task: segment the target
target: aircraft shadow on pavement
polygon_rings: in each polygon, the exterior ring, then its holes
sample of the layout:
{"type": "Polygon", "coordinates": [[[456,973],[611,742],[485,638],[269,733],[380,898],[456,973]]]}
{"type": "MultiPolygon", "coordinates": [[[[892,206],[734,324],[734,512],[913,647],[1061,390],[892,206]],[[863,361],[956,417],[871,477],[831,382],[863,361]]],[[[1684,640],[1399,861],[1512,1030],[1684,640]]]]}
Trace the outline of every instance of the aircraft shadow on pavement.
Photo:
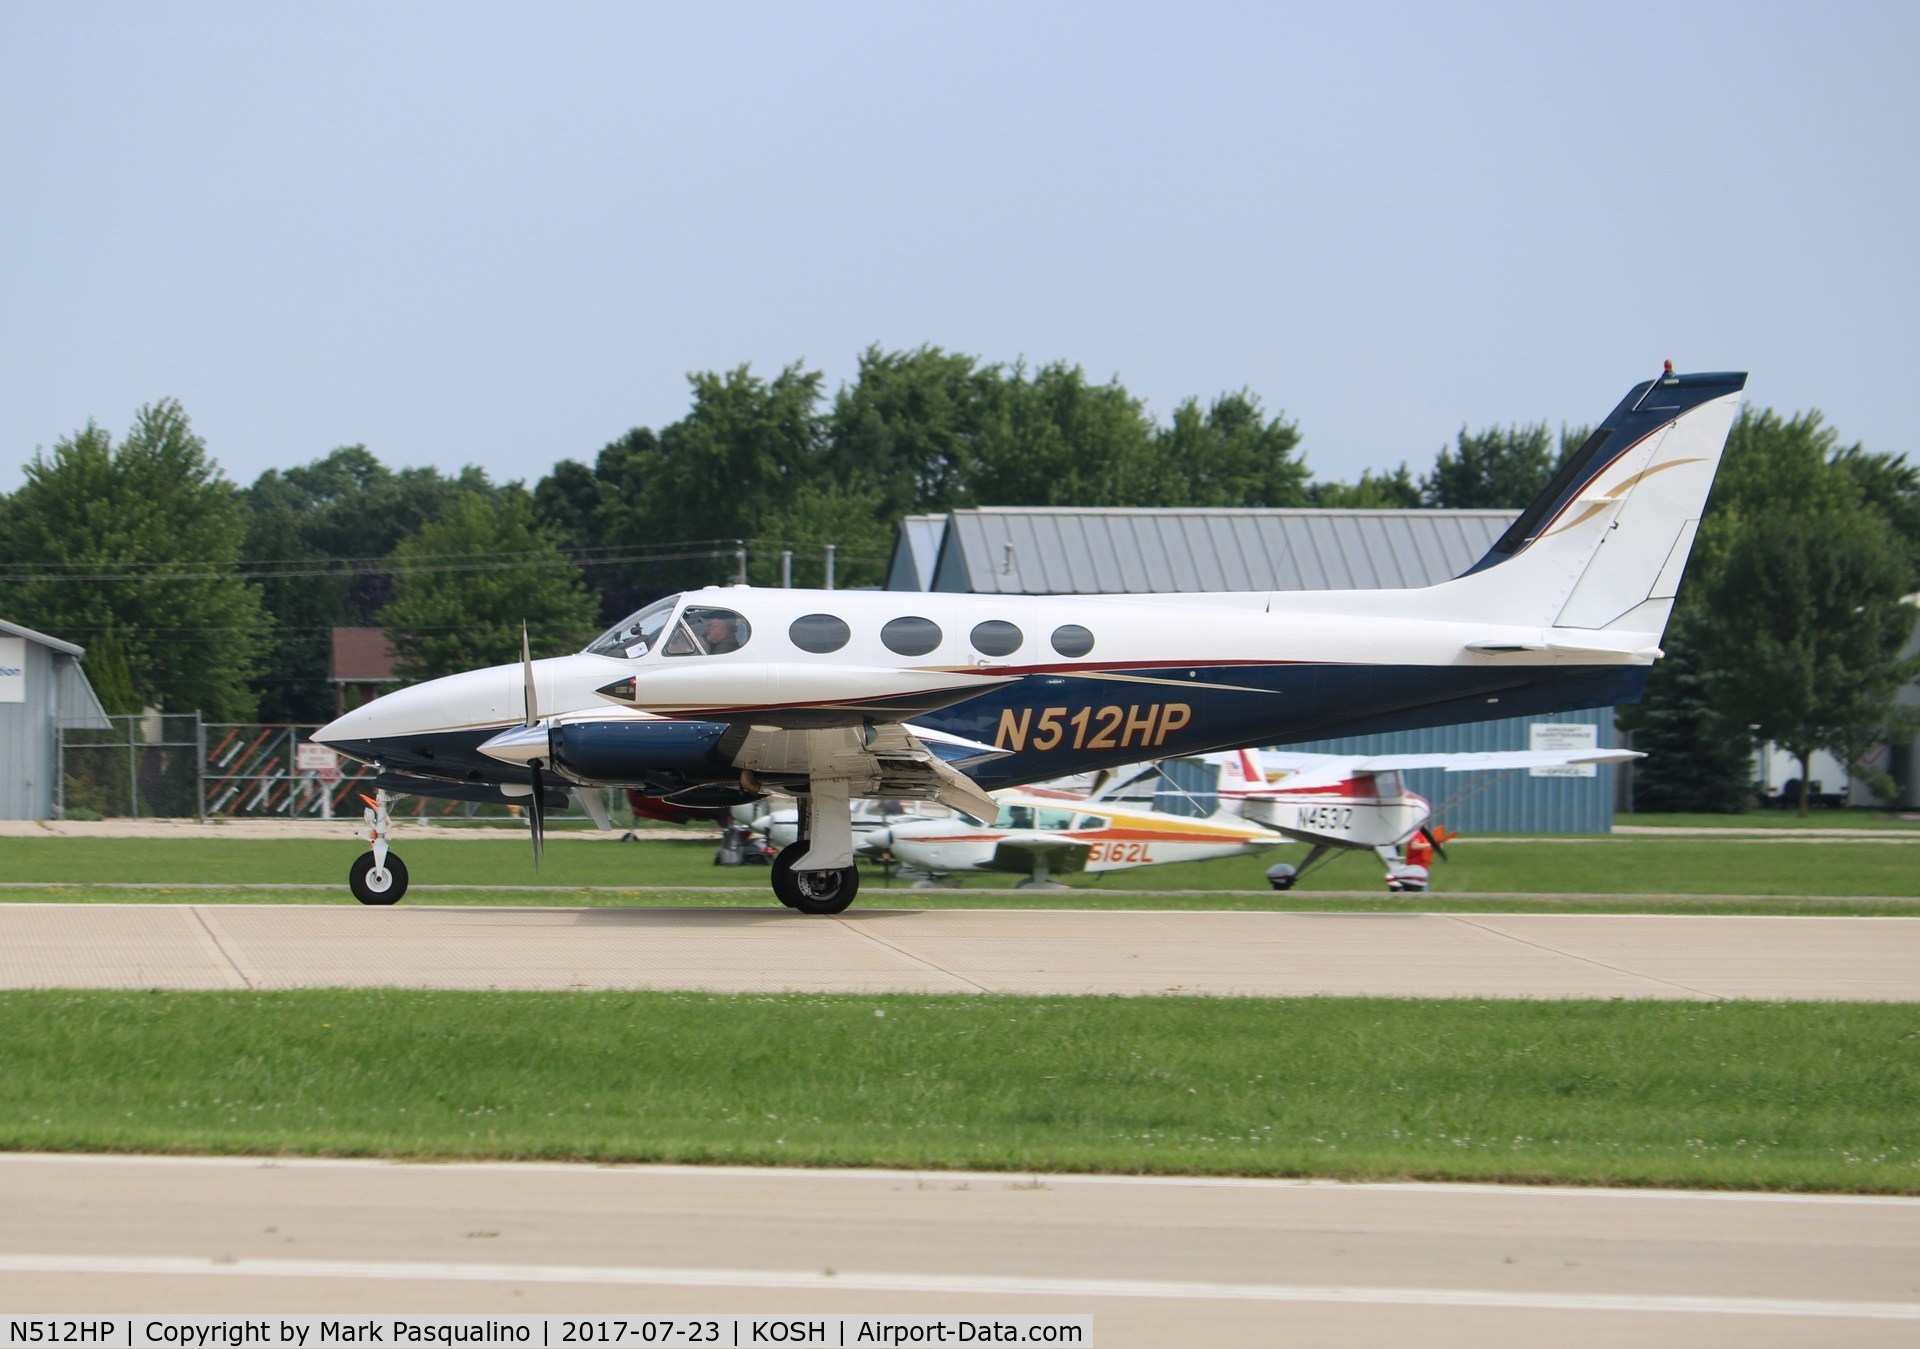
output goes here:
{"type": "MultiPolygon", "coordinates": [[[[771,906],[750,908],[673,908],[651,907],[620,908],[598,907],[579,910],[575,919],[579,925],[668,927],[680,929],[735,929],[773,924],[788,925],[818,924],[829,920],[771,906]]],[[[831,916],[835,920],[881,919],[920,913],[916,910],[862,909],[831,916]]]]}

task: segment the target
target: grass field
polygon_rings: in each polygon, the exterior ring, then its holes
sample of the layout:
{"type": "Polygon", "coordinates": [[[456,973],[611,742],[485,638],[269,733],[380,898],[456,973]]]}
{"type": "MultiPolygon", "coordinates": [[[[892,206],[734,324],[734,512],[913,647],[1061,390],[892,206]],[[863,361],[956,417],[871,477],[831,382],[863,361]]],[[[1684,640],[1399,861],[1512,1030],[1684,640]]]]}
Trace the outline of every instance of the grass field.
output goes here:
{"type": "Polygon", "coordinates": [[[1920,1010],[1900,1005],[1344,1000],[419,993],[332,990],[286,993],[1,993],[0,1149],[473,1157],[1394,1178],[1920,1193],[1920,1010]]]}
{"type": "MultiPolygon", "coordinates": [[[[1894,1004],[1535,1002],[479,993],[321,990],[284,993],[0,992],[0,1148],[754,1163],[1392,1178],[1920,1193],[1920,1007],[1894,1004]]],[[[1259,889],[1268,861],[1299,851],[1077,879],[1076,893],[945,893],[886,887],[876,868],[863,879],[862,907],[1101,907],[1728,913],[1916,914],[1912,896],[1913,844],[1620,836],[1523,842],[1463,841],[1437,870],[1438,894],[1388,897],[1370,855],[1343,858],[1290,895],[1259,889]]],[[[0,901],[348,903],[342,873],[359,848],[350,840],[0,838],[0,901]]],[[[402,837],[419,904],[770,905],[761,868],[715,869],[711,842],[556,839],[536,877],[522,838],[402,837]]]]}
{"type": "MultiPolygon", "coordinates": [[[[1433,869],[1434,893],[1410,907],[1433,907],[1454,893],[1694,896],[1751,895],[1798,901],[1810,896],[1897,899],[1915,896],[1920,842],[1824,839],[1811,841],[1675,836],[1596,836],[1520,842],[1462,840],[1433,869]]],[[[767,873],[759,867],[713,867],[713,843],[653,839],[634,843],[567,837],[553,841],[537,874],[523,839],[413,835],[397,844],[416,885],[515,886],[512,896],[471,891],[434,902],[652,902],[661,897],[581,897],[584,887],[735,887],[764,892],[767,873]]],[[[319,885],[324,891],[284,891],[287,901],[344,902],[346,869],[361,848],[354,840],[0,838],[0,879],[68,886],[110,883],[153,887],[210,883],[258,886],[272,896],[281,885],[319,885]]],[[[1230,903],[1266,907],[1326,907],[1312,896],[1330,891],[1363,891],[1387,900],[1378,864],[1371,854],[1351,853],[1335,858],[1285,897],[1265,890],[1264,870],[1273,860],[1299,858],[1297,846],[1254,856],[1062,878],[1084,897],[1013,895],[1014,876],[968,875],[966,886],[1009,892],[1000,897],[968,896],[966,901],[1058,907],[1081,902],[1139,905],[1150,891],[1256,891],[1230,903]]],[[[865,869],[861,903],[941,904],[954,902],[898,883],[889,891],[879,867],[865,869]]],[[[2,897],[47,899],[43,891],[0,890],[2,897]]],[[[64,899],[130,898],[110,891],[89,891],[64,899]]],[[[183,896],[218,903],[219,892],[186,892],[183,896]]],[[[419,889],[412,903],[434,893],[419,889]]]]}

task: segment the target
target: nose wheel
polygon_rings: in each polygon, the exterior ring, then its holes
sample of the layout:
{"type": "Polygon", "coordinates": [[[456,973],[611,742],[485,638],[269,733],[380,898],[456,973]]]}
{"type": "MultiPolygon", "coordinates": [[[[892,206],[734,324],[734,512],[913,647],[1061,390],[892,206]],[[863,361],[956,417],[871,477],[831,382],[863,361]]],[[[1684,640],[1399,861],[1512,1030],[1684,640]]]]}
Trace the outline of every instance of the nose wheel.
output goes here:
{"type": "Polygon", "coordinates": [[[349,889],[359,902],[369,905],[393,905],[404,895],[408,886],[408,871],[401,859],[389,850],[391,795],[382,788],[372,797],[361,795],[367,807],[363,813],[364,829],[356,831],[356,836],[371,842],[371,849],[356,860],[349,872],[349,889]]]}
{"type": "Polygon", "coordinates": [[[388,851],[382,866],[374,851],[367,851],[356,860],[349,872],[349,888],[359,902],[369,905],[393,905],[406,893],[409,880],[407,868],[398,855],[388,851]]]}

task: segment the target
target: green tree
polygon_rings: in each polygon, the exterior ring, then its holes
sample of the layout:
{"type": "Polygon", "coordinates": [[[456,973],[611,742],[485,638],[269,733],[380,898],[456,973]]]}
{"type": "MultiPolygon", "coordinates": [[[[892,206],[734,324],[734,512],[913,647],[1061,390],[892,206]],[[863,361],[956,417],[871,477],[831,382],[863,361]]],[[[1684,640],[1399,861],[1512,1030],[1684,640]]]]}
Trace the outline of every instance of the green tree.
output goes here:
{"type": "Polygon", "coordinates": [[[784,504],[769,516],[764,533],[750,542],[749,581],[756,585],[780,585],[782,551],[793,552],[793,578],[795,586],[814,587],[824,584],[824,544],[835,544],[835,584],[837,588],[877,587],[884,583],[893,540],[893,526],[883,509],[880,489],[841,489],[828,485],[800,484],[784,504]]]}
{"type": "Polygon", "coordinates": [[[911,512],[943,511],[974,504],[982,445],[995,421],[1003,374],[997,366],[981,367],[976,358],[926,345],[911,351],[886,352],[874,345],[861,354],[856,379],[837,393],[826,425],[826,467],[832,483],[849,490],[878,492],[880,513],[890,520],[911,512]]]}
{"type": "Polygon", "coordinates": [[[1834,451],[1833,464],[1853,481],[1861,500],[1870,505],[1885,518],[1893,529],[1908,557],[1909,590],[1920,591],[1920,468],[1908,462],[1904,455],[1870,454],[1858,444],[1834,451]]]}
{"type": "Polygon", "coordinates": [[[141,712],[143,703],[134,690],[123,647],[112,628],[98,635],[87,645],[82,664],[90,685],[104,710],[110,715],[131,715],[141,712]]]}
{"type": "Polygon", "coordinates": [[[1248,391],[1220,395],[1202,412],[1197,399],[1187,399],[1175,409],[1171,425],[1158,431],[1154,448],[1167,463],[1170,492],[1159,504],[1207,507],[1269,508],[1302,506],[1309,503],[1308,468],[1295,455],[1300,438],[1297,426],[1280,416],[1267,419],[1257,396],[1248,391]]]}
{"type": "Polygon", "coordinates": [[[1905,554],[1884,519],[1866,510],[1805,512],[1782,508],[1750,515],[1724,551],[1712,589],[1707,655],[1717,667],[1716,703],[1800,760],[1800,813],[1804,816],[1811,755],[1819,749],[1833,750],[1851,765],[1855,754],[1886,739],[1896,720],[1894,698],[1901,686],[1920,672],[1920,662],[1898,658],[1913,630],[1916,610],[1900,601],[1908,579],[1905,554]]]}
{"type": "Polygon", "coordinates": [[[1309,505],[1332,509],[1416,509],[1424,505],[1419,485],[1415,482],[1407,465],[1403,463],[1394,473],[1377,475],[1366,469],[1357,483],[1317,482],[1310,484],[1307,490],[1309,505]]]}
{"type": "Polygon", "coordinates": [[[769,381],[742,366],[724,374],[708,372],[689,375],[694,403],[687,416],[655,435],[643,428],[604,448],[595,467],[592,493],[575,468],[564,466],[537,488],[544,518],[561,525],[569,541],[595,550],[581,556],[618,557],[622,589],[638,599],[732,578],[737,548],[760,534],[800,484],[819,481],[824,422],[818,411],[822,375],[794,364],[769,381]],[[591,544],[575,531],[591,530],[591,544]]]}
{"type": "Polygon", "coordinates": [[[256,699],[249,684],[267,631],[258,590],[236,573],[246,525],[235,488],[219,473],[179,402],[169,399],[139,409],[127,437],[117,446],[94,422],[26,465],[24,485],[7,501],[0,542],[10,576],[7,605],[14,618],[85,647],[111,633],[134,701],[175,711],[199,710],[213,720],[249,720],[256,699]]]}
{"type": "Polygon", "coordinates": [[[1023,363],[1015,364],[993,392],[990,418],[982,433],[971,495],[981,505],[1140,506],[1165,501],[1174,478],[1155,446],[1155,429],[1142,404],[1115,381],[1093,385],[1080,367],[1055,362],[1030,373],[1023,363]]]}
{"type": "Polygon", "coordinates": [[[1703,608],[1685,605],[1674,614],[1664,641],[1669,654],[1660,661],[1642,702],[1620,709],[1619,726],[1632,733],[1632,747],[1648,757],[1633,764],[1633,809],[1648,812],[1740,813],[1753,802],[1753,740],[1747,725],[1735,719],[1717,699],[1711,670],[1703,661],[1701,633],[1703,608]]]}
{"type": "Polygon", "coordinates": [[[261,716],[272,721],[313,722],[333,716],[333,698],[329,687],[330,631],[335,626],[370,626],[394,593],[386,559],[401,541],[441,515],[465,494],[491,496],[498,491],[480,469],[469,467],[451,478],[432,468],[389,469],[362,445],[342,447],[307,465],[264,473],[244,494],[248,528],[245,552],[257,574],[274,631],[258,678],[261,716]]]}
{"type": "Polygon", "coordinates": [[[1900,601],[1913,582],[1914,553],[1898,527],[1901,495],[1872,489],[1902,479],[1903,462],[1865,455],[1858,446],[1842,448],[1817,411],[1784,418],[1772,410],[1745,409],[1735,421],[1679,600],[1668,645],[1688,641],[1698,662],[1697,676],[1669,659],[1654,668],[1644,707],[1627,720],[1630,725],[1685,709],[1692,677],[1721,722],[1698,718],[1699,735],[1689,750],[1683,739],[1684,716],[1673,714],[1673,748],[1645,761],[1637,776],[1656,782],[1685,770],[1686,761],[1713,762],[1723,721],[1779,744],[1801,761],[1802,809],[1810,755],[1825,748],[1852,764],[1862,751],[1895,735],[1902,726],[1893,698],[1918,671],[1898,654],[1913,630],[1916,609],[1900,601]]]}
{"type": "Polygon", "coordinates": [[[822,428],[818,412],[822,375],[795,363],[771,380],[759,379],[744,365],[724,375],[704,373],[689,377],[695,398],[688,416],[661,431],[658,480],[648,485],[648,510],[657,540],[691,536],[725,540],[750,538],[795,484],[806,481],[820,453],[822,428]]]}
{"type": "Polygon", "coordinates": [[[535,517],[530,496],[510,487],[491,497],[476,493],[463,494],[446,513],[402,542],[391,558],[396,594],[381,616],[403,677],[417,680],[519,660],[524,621],[534,656],[560,655],[583,646],[595,630],[596,608],[574,565],[535,517]]]}
{"type": "Polygon", "coordinates": [[[1557,443],[1545,422],[1470,432],[1463,426],[1453,449],[1441,448],[1433,472],[1420,482],[1425,504],[1450,509],[1522,508],[1532,502],[1545,488],[1555,469],[1588,438],[1590,428],[1562,426],[1557,443]]]}
{"type": "Polygon", "coordinates": [[[661,451],[658,439],[650,429],[637,428],[602,448],[592,469],[575,460],[563,460],[536,486],[534,498],[537,515],[579,564],[590,590],[598,597],[601,626],[608,625],[652,599],[680,587],[684,561],[678,533],[662,537],[653,531],[662,524],[651,517],[651,484],[658,481],[661,451]]]}

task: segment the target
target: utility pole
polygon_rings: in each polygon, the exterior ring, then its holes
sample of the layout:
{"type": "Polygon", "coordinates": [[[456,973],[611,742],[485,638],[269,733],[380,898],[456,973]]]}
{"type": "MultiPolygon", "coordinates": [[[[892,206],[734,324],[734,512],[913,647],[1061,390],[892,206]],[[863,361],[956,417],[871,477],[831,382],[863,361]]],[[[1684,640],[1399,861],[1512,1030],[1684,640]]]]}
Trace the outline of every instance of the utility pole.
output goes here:
{"type": "Polygon", "coordinates": [[[835,589],[835,559],[836,545],[828,542],[825,546],[825,589],[830,590],[835,589]]]}
{"type": "Polygon", "coordinates": [[[791,549],[782,550],[782,567],[781,572],[783,588],[792,588],[792,562],[793,554],[791,549]]]}

